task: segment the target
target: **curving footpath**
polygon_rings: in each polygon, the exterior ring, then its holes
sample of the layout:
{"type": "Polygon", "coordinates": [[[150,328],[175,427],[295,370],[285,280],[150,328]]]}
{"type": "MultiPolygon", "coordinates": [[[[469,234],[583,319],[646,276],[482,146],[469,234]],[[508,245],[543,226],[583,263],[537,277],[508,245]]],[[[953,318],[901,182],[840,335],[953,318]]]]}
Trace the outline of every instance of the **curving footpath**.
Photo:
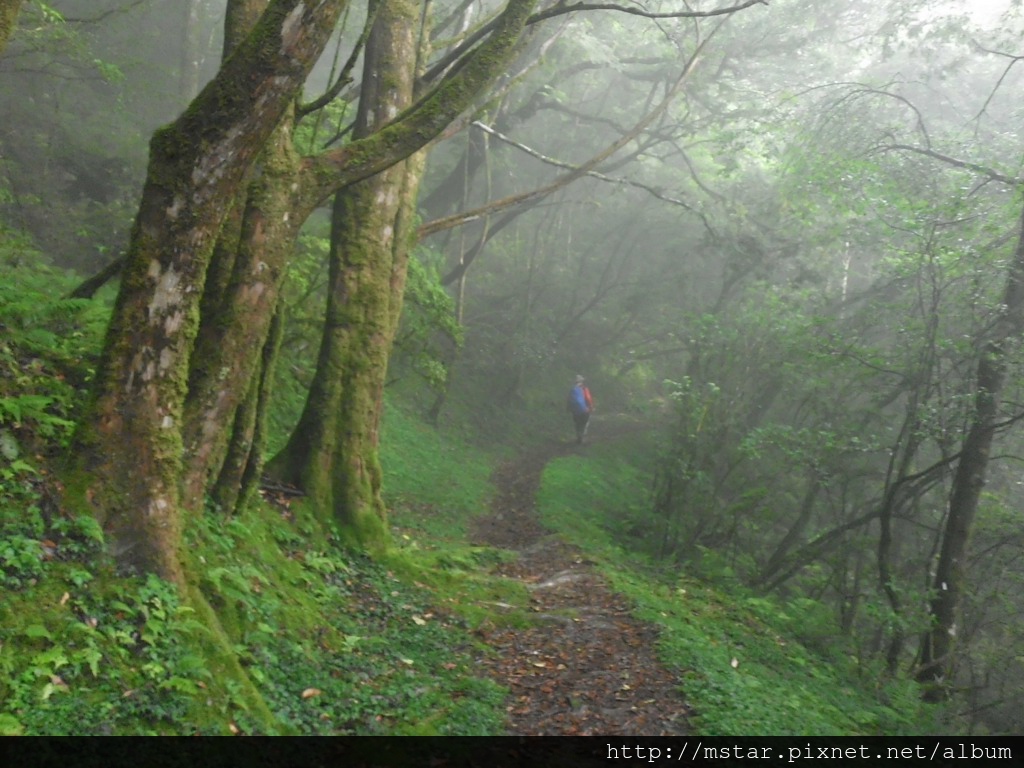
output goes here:
{"type": "Polygon", "coordinates": [[[483,640],[497,652],[479,660],[491,678],[512,689],[507,707],[509,735],[598,735],[671,736],[687,734],[689,709],[678,684],[678,673],[666,668],[655,655],[656,626],[633,617],[630,602],[614,592],[579,551],[543,529],[536,514],[535,501],[544,467],[551,458],[576,450],[576,445],[553,442],[540,446],[497,469],[494,479],[498,492],[488,515],[480,519],[473,534],[473,543],[517,551],[518,558],[497,568],[499,574],[520,580],[527,586],[537,621],[527,628],[504,627],[480,630],[483,640]]]}

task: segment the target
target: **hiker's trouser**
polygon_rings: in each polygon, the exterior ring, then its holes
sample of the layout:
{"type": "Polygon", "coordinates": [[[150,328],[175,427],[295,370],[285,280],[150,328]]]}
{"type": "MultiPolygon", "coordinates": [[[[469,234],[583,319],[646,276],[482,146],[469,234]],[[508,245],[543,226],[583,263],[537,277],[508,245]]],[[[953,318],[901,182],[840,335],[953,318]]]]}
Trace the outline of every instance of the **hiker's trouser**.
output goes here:
{"type": "Polygon", "coordinates": [[[581,442],[586,433],[590,417],[589,413],[585,412],[583,413],[573,413],[573,418],[575,426],[577,441],[581,442]]]}

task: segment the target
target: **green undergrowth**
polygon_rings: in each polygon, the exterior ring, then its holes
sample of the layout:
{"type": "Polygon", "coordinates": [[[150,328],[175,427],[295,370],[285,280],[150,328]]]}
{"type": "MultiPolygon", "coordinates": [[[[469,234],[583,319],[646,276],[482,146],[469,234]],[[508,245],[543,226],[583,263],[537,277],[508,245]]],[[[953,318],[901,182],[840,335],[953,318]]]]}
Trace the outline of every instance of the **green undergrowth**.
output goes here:
{"type": "Polygon", "coordinates": [[[385,474],[384,496],[388,506],[395,548],[385,558],[395,570],[416,583],[429,585],[439,602],[458,612],[471,628],[481,624],[518,623],[525,621],[526,591],[520,584],[487,575],[495,564],[513,555],[505,551],[470,545],[472,521],[487,513],[494,490],[490,478],[499,455],[487,453],[456,432],[431,428],[405,409],[389,405],[385,410],[381,456],[385,474]]]}
{"type": "Polygon", "coordinates": [[[278,721],[291,732],[306,734],[485,734],[497,727],[494,713],[504,694],[497,686],[471,676],[473,641],[463,618],[440,603],[436,594],[395,566],[408,564],[400,557],[389,558],[391,562],[376,562],[329,545],[321,551],[308,548],[309,534],[281,521],[282,510],[262,505],[245,516],[220,526],[211,517],[196,537],[205,560],[202,589],[234,644],[238,658],[278,721]]]}
{"type": "Polygon", "coordinates": [[[465,544],[465,528],[488,504],[490,464],[486,457],[442,436],[430,444],[430,432],[395,409],[389,419],[390,451],[397,527],[393,551],[375,561],[342,549],[335,540],[305,526],[282,498],[262,499],[239,517],[226,518],[213,510],[189,523],[187,549],[192,582],[183,594],[158,578],[119,575],[105,554],[102,531],[92,518],[69,519],[58,507],[48,468],[66,444],[91,373],[104,319],[103,304],[60,299],[73,283],[57,272],[8,272],[9,281],[0,287],[0,635],[0,735],[275,734],[327,735],[418,734],[486,735],[503,732],[505,689],[473,674],[481,648],[471,629],[497,611],[512,620],[525,600],[520,587],[486,575],[498,554],[465,544]]]}
{"type": "MultiPolygon", "coordinates": [[[[458,446],[446,451],[442,438],[421,455],[429,433],[422,433],[392,462],[420,470],[395,474],[396,516],[408,526],[395,528],[395,547],[376,561],[347,551],[307,527],[283,499],[262,500],[238,517],[226,518],[212,510],[188,526],[187,545],[194,582],[184,597],[158,578],[127,578],[116,574],[103,553],[102,533],[91,518],[69,521],[47,506],[41,476],[29,474],[0,482],[0,579],[6,595],[0,606],[0,734],[61,735],[134,734],[485,735],[503,732],[505,689],[473,674],[478,656],[489,651],[478,643],[472,631],[478,624],[527,616],[522,586],[487,575],[500,554],[439,533],[449,525],[458,533],[488,504],[490,466],[481,455],[469,459],[458,446]],[[423,483],[438,483],[429,495],[423,483]],[[466,473],[452,474],[457,463],[466,473]]],[[[397,410],[391,412],[391,436],[409,438],[420,426],[397,410]]]]}
{"type": "MultiPolygon", "coordinates": [[[[4,569],[10,588],[0,610],[0,732],[49,735],[262,733],[320,735],[425,734],[485,735],[501,731],[503,688],[473,675],[473,660],[480,651],[458,606],[438,586],[445,569],[433,563],[429,569],[412,555],[399,552],[378,563],[332,546],[311,550],[308,537],[283,518],[280,509],[263,503],[237,518],[225,520],[211,514],[189,530],[189,548],[198,580],[190,599],[181,599],[171,586],[152,576],[144,579],[117,576],[99,553],[101,537],[93,525],[63,525],[61,538],[44,524],[22,534],[24,562],[34,561],[32,572],[4,569]],[[432,571],[433,587],[414,577],[432,571]]],[[[461,594],[457,570],[446,575],[452,594],[461,594]]],[[[16,526],[9,516],[3,520],[5,539],[16,526]]]]}
{"type": "Polygon", "coordinates": [[[435,429],[402,408],[390,404],[386,405],[382,428],[381,460],[384,471],[384,496],[390,512],[392,525],[402,530],[407,537],[416,537],[425,542],[465,542],[468,537],[468,526],[473,518],[485,513],[493,490],[490,481],[494,458],[457,434],[435,429]]]}
{"type": "Polygon", "coordinates": [[[816,606],[803,601],[789,603],[752,594],[733,582],[713,583],[664,566],[630,548],[630,542],[642,544],[644,493],[650,484],[626,457],[636,458],[643,452],[642,437],[589,446],[579,453],[551,461],[545,470],[538,502],[544,524],[568,538],[597,561],[615,589],[634,601],[637,615],[660,626],[659,654],[665,663],[677,671],[684,696],[695,712],[694,729],[702,735],[896,735],[926,732],[935,727],[913,683],[884,681],[879,669],[862,669],[840,652],[822,654],[805,647],[791,631],[814,616],[816,606]]]}

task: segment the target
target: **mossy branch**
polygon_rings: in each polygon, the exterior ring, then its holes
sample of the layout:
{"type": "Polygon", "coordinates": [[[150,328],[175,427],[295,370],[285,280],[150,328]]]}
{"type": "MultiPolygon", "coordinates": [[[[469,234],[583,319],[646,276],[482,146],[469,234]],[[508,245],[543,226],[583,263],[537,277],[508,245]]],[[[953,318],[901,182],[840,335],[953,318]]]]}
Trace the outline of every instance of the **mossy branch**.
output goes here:
{"type": "Polygon", "coordinates": [[[306,158],[304,172],[305,208],[310,211],[333,193],[344,187],[375,175],[424,147],[464,110],[469,107],[481,91],[505,70],[509,62],[518,50],[522,32],[537,0],[510,0],[489,38],[468,56],[464,65],[444,79],[438,86],[376,133],[330,152],[306,158]]]}

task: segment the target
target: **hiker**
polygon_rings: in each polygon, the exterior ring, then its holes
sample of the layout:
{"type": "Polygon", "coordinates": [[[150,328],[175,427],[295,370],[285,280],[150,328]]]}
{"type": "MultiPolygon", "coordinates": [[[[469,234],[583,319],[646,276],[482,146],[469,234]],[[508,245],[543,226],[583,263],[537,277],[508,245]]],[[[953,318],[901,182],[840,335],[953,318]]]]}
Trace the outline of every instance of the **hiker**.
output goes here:
{"type": "Polygon", "coordinates": [[[573,419],[576,433],[577,443],[582,444],[593,408],[593,403],[590,392],[585,383],[583,375],[576,375],[575,384],[570,391],[567,402],[568,407],[573,419]]]}

